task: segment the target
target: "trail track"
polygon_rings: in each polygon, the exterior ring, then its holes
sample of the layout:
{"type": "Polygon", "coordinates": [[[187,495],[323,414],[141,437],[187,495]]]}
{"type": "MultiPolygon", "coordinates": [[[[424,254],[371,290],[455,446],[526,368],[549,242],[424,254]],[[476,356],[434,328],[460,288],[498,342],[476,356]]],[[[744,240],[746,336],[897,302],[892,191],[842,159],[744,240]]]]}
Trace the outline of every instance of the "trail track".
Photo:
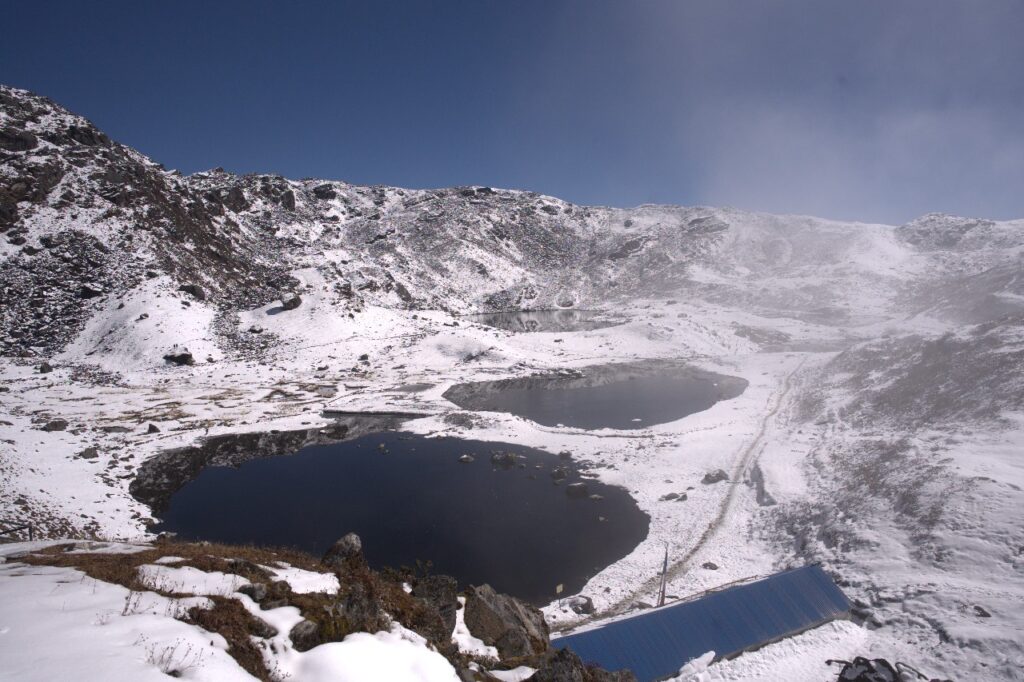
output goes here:
{"type": "MultiPolygon", "coordinates": [[[[743,474],[755,461],[764,447],[763,441],[768,425],[779,411],[791,389],[791,379],[803,366],[806,361],[806,356],[797,366],[786,375],[779,391],[773,395],[771,407],[763,416],[755,436],[742,451],[730,475],[729,488],[720,505],[717,514],[692,547],[680,558],[671,563],[668,568],[668,583],[687,573],[691,563],[705,545],[713,539],[729,517],[737,491],[743,480],[743,474]]],[[[584,618],[564,625],[561,630],[568,630],[600,620],[625,614],[632,609],[637,600],[646,595],[656,592],[661,584],[661,574],[653,576],[640,584],[632,591],[608,607],[584,618]]]]}

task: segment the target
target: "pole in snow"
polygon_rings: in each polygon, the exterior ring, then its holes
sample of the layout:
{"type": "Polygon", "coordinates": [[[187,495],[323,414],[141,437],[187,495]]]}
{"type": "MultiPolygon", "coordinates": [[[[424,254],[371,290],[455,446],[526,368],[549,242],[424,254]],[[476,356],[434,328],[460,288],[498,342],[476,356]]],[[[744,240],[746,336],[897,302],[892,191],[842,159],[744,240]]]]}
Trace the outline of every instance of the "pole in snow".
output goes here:
{"type": "Polygon", "coordinates": [[[664,605],[666,597],[667,576],[668,558],[668,543],[665,543],[665,550],[661,583],[658,601],[658,605],[659,607],[664,605]]]}

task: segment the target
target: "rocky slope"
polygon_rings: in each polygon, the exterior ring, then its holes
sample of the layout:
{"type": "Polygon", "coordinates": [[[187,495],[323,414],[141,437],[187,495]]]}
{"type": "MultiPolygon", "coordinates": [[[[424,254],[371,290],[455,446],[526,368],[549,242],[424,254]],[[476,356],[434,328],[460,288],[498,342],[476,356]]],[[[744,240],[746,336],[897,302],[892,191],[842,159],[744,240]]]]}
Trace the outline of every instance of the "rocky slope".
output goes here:
{"type": "MultiPolygon", "coordinates": [[[[768,216],[721,209],[645,206],[628,210],[582,207],[539,194],[479,187],[415,190],[259,175],[239,176],[219,170],[182,176],[111,140],[93,125],[42,97],[6,87],[0,89],[0,232],[0,292],[5,300],[0,335],[4,355],[52,354],[64,348],[106,298],[119,298],[148,279],[164,278],[214,306],[220,315],[255,307],[302,286],[290,273],[306,267],[317,272],[334,293],[339,313],[368,304],[467,311],[607,305],[658,294],[690,296],[740,306],[770,317],[781,315],[838,325],[878,318],[911,306],[954,313],[959,309],[941,291],[968,287],[974,296],[989,301],[989,316],[1021,309],[1021,226],[931,215],[900,228],[838,223],[797,216],[768,216]]],[[[987,312],[971,305],[973,321],[987,312]]]]}
{"type": "MultiPolygon", "coordinates": [[[[626,486],[652,520],[649,540],[587,585],[598,616],[647,600],[667,542],[676,561],[668,590],[681,596],[806,560],[822,561],[858,604],[856,621],[717,665],[726,679],[822,678],[823,659],[867,652],[933,663],[949,677],[1014,679],[1024,661],[1020,646],[1021,488],[1019,454],[1024,438],[1024,365],[1021,348],[1024,301],[1024,224],[930,214],[899,227],[701,207],[584,208],[539,194],[482,187],[417,190],[211,171],[187,176],[160,167],[42,96],[0,87],[0,391],[0,497],[6,520],[34,520],[50,535],[139,537],[152,511],[129,494],[140,470],[187,476],[203,463],[174,456],[228,433],[307,430],[312,443],[327,425],[319,410],[407,412],[423,417],[402,427],[425,433],[504,439],[586,457],[605,481],[626,486]],[[549,429],[493,412],[456,412],[443,393],[457,382],[508,379],[623,362],[681,360],[750,382],[741,396],[682,421],[625,435],[549,429]],[[594,307],[623,318],[621,326],[514,335],[473,324],[463,312],[594,307]],[[701,477],[720,468],[730,479],[702,486],[701,477]]],[[[574,623],[578,615],[552,604],[544,613],[557,626],[574,623]]],[[[211,452],[214,462],[231,463],[231,452],[211,452]]]]}

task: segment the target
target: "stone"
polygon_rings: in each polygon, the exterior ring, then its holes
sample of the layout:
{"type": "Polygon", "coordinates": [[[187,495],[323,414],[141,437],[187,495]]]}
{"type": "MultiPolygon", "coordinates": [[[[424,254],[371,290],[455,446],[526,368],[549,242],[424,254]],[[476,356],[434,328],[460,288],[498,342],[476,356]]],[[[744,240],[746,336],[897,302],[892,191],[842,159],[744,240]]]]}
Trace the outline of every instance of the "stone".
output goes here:
{"type": "Polygon", "coordinates": [[[361,537],[354,533],[348,533],[337,541],[325,554],[322,559],[322,563],[336,569],[345,569],[353,563],[361,564],[365,562],[362,549],[361,537]]]}
{"type": "Polygon", "coordinates": [[[189,294],[196,299],[201,301],[206,300],[207,296],[205,290],[198,284],[192,283],[181,285],[178,290],[189,294]]]}
{"type": "Polygon", "coordinates": [[[459,462],[466,463],[471,463],[476,459],[470,454],[462,454],[458,459],[459,462]]]}
{"type": "Polygon", "coordinates": [[[477,587],[472,587],[466,591],[465,622],[470,631],[486,644],[496,647],[501,658],[537,655],[545,653],[549,648],[549,630],[542,613],[538,609],[510,596],[498,594],[487,584],[477,587]]]}
{"type": "Polygon", "coordinates": [[[294,648],[298,651],[307,651],[320,644],[319,627],[315,622],[304,619],[295,625],[288,634],[294,648]]]}
{"type": "Polygon", "coordinates": [[[508,468],[515,466],[517,462],[517,459],[515,454],[511,452],[496,452],[492,454],[491,459],[492,464],[499,467],[508,468]]]}
{"type": "Polygon", "coordinates": [[[572,498],[578,499],[587,497],[588,493],[588,488],[586,483],[580,482],[569,484],[566,488],[566,494],[572,498]]]}
{"type": "Polygon", "coordinates": [[[294,211],[296,207],[296,198],[294,192],[290,189],[284,192],[281,197],[281,203],[283,207],[290,211],[294,211]]]}
{"type": "Polygon", "coordinates": [[[548,657],[534,675],[529,678],[530,682],[636,682],[637,678],[629,671],[608,672],[596,666],[584,664],[580,658],[568,649],[560,649],[548,657]]]}
{"type": "Polygon", "coordinates": [[[230,188],[223,200],[224,205],[231,210],[237,213],[246,210],[250,205],[243,192],[238,186],[230,188]]]}
{"type": "Polygon", "coordinates": [[[281,307],[285,310],[293,310],[297,308],[301,305],[302,301],[301,297],[296,293],[293,292],[282,295],[280,299],[281,307]]]}
{"type": "Polygon", "coordinates": [[[35,135],[27,131],[10,128],[0,129],[0,149],[19,152],[28,151],[33,149],[37,146],[38,141],[35,135]]]}
{"type": "Polygon", "coordinates": [[[671,501],[675,500],[679,498],[679,493],[669,493],[664,495],[659,498],[659,501],[671,501]]]}
{"type": "Polygon", "coordinates": [[[85,459],[94,459],[98,457],[98,450],[95,446],[86,448],[78,454],[78,457],[85,459]]]}
{"type": "Polygon", "coordinates": [[[723,481],[729,480],[728,474],[722,468],[714,471],[706,473],[702,479],[701,483],[706,484],[714,484],[723,481]]]}
{"type": "Polygon", "coordinates": [[[702,564],[702,568],[706,569],[707,570],[718,570],[718,565],[712,562],[709,561],[702,564]]]}
{"type": "Polygon", "coordinates": [[[101,286],[94,284],[87,284],[89,283],[81,285],[78,295],[80,299],[89,299],[98,297],[103,295],[104,291],[101,286]]]}
{"type": "Polygon", "coordinates": [[[455,626],[458,607],[458,587],[457,582],[454,578],[444,575],[431,575],[417,582],[412,591],[412,596],[422,599],[437,610],[441,618],[447,633],[453,633],[455,626]]]}
{"type": "Polygon", "coordinates": [[[268,596],[268,590],[266,585],[262,583],[249,583],[239,588],[239,592],[248,596],[256,602],[262,602],[268,596]]]}
{"type": "Polygon", "coordinates": [[[550,473],[551,478],[557,481],[560,481],[565,479],[569,476],[570,472],[569,468],[564,466],[559,466],[561,467],[556,467],[551,470],[550,473]]]}
{"type": "Polygon", "coordinates": [[[42,427],[42,430],[48,432],[65,431],[69,423],[63,419],[56,419],[48,422],[42,427]]]}
{"type": "Polygon", "coordinates": [[[338,195],[331,185],[326,183],[315,187],[312,191],[315,198],[322,200],[328,200],[333,199],[338,195]]]}
{"type": "Polygon", "coordinates": [[[147,431],[148,434],[152,434],[159,433],[160,429],[154,424],[150,423],[148,426],[147,431]]]}
{"type": "Polygon", "coordinates": [[[590,597],[583,595],[578,595],[568,599],[566,603],[574,613],[581,615],[585,615],[594,613],[595,609],[592,599],[590,597]]]}
{"type": "Polygon", "coordinates": [[[175,346],[174,348],[163,356],[164,360],[170,363],[181,366],[194,364],[194,359],[190,351],[184,347],[175,346]]]}
{"type": "Polygon", "coordinates": [[[48,361],[43,361],[38,368],[39,373],[48,373],[53,371],[53,368],[48,361]]]}

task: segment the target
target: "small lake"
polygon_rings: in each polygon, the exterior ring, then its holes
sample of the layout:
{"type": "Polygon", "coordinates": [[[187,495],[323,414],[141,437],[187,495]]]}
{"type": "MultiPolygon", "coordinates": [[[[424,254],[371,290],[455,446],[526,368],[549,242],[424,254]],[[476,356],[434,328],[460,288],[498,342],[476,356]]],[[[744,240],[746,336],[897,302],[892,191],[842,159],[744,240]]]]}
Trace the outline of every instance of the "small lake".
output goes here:
{"type": "Polygon", "coordinates": [[[444,397],[464,409],[510,413],[546,426],[566,426],[587,429],[612,428],[630,430],[673,421],[709,408],[719,401],[738,397],[747,386],[746,380],[705,371],[690,366],[655,362],[590,367],[573,374],[551,374],[504,380],[459,384],[445,391],[444,397]]]}
{"type": "Polygon", "coordinates": [[[468,319],[489,326],[520,333],[543,332],[569,332],[594,330],[623,324],[625,320],[601,311],[568,309],[558,309],[554,310],[518,311],[478,314],[464,316],[468,319]]]}
{"type": "Polygon", "coordinates": [[[234,467],[207,467],[171,496],[156,531],[171,531],[186,539],[298,547],[319,556],[347,531],[360,534],[368,562],[375,568],[415,566],[417,560],[432,561],[432,572],[452,575],[463,585],[489,583],[496,589],[540,605],[555,599],[555,586],[563,582],[566,595],[578,592],[592,575],[630,553],[647,535],[649,520],[624,489],[588,481],[585,495],[569,495],[568,484],[583,481],[570,462],[550,453],[511,444],[447,438],[431,438],[400,432],[373,433],[353,440],[305,447],[293,455],[255,459],[234,467]],[[472,455],[472,463],[458,460],[462,455],[472,455]]]}

